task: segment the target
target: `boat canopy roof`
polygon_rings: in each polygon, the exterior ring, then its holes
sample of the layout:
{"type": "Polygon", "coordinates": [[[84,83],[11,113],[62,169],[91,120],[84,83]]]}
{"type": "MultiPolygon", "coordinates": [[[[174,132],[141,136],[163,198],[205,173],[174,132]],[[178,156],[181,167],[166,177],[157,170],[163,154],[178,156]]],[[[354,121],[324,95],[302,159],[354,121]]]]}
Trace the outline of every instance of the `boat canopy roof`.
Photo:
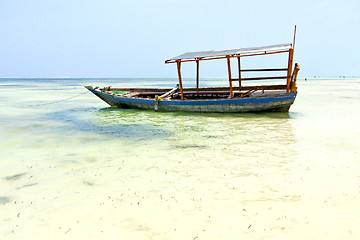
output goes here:
{"type": "Polygon", "coordinates": [[[261,47],[243,48],[220,50],[202,51],[196,52],[189,52],[185,53],[173,58],[166,60],[165,63],[173,63],[177,61],[185,62],[190,61],[206,60],[226,58],[228,56],[233,57],[246,56],[259,55],[276,53],[285,52],[289,51],[292,47],[292,44],[280,44],[274,45],[261,47]]]}

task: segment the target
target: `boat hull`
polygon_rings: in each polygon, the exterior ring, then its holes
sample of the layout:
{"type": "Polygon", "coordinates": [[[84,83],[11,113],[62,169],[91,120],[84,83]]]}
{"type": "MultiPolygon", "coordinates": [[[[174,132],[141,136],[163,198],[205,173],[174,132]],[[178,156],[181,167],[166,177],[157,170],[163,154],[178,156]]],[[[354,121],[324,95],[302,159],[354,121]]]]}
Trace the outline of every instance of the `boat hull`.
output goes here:
{"type": "Polygon", "coordinates": [[[294,103],[297,93],[284,94],[268,97],[253,97],[230,99],[202,100],[161,100],[157,102],[153,99],[130,98],[113,95],[94,89],[88,88],[89,90],[111,106],[114,106],[124,108],[129,108],[150,109],[160,111],[175,111],[198,112],[212,112],[227,113],[250,112],[272,111],[285,112],[289,111],[290,106],[294,103]]]}

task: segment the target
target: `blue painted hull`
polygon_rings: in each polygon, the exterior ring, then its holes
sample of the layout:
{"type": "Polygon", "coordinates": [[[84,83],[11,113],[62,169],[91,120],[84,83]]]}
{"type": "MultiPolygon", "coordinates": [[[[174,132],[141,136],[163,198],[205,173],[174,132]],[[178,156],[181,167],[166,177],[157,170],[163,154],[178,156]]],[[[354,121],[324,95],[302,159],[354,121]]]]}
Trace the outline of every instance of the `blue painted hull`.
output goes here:
{"type": "MultiPolygon", "coordinates": [[[[199,112],[217,112],[221,113],[250,112],[273,111],[287,112],[295,100],[297,93],[292,93],[288,94],[285,94],[268,97],[253,97],[230,99],[204,100],[160,100],[157,105],[158,111],[176,111],[199,112]]],[[[111,106],[114,106],[126,108],[155,109],[156,103],[154,99],[130,98],[117,96],[96,90],[92,89],[88,89],[93,93],[106,102],[111,106]]]]}

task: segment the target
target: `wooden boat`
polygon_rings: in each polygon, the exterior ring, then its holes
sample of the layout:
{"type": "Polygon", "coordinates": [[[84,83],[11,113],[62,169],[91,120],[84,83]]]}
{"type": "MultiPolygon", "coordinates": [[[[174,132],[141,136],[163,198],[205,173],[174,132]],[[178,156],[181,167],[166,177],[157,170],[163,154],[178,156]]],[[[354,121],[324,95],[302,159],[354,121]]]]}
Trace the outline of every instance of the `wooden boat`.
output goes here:
{"type": "Polygon", "coordinates": [[[293,44],[284,44],[262,47],[196,52],[189,52],[165,61],[165,63],[176,63],[177,67],[179,83],[176,88],[168,89],[150,88],[113,88],[109,87],[99,88],[94,88],[91,86],[84,86],[89,90],[111,106],[127,108],[153,109],[156,111],[179,111],[202,112],[247,112],[274,111],[287,112],[292,104],[293,104],[297,94],[296,80],[299,69],[297,62],[292,70],[295,39],[295,33],[293,44]],[[217,87],[199,88],[199,62],[207,60],[216,60],[225,58],[227,62],[229,87],[217,87]],[[241,61],[244,57],[269,55],[272,54],[288,54],[287,67],[281,68],[245,69],[241,69],[241,61]],[[196,76],[196,87],[192,88],[182,88],[181,64],[185,62],[195,62],[197,67],[196,76]],[[243,81],[255,81],[260,80],[262,81],[284,79],[285,84],[267,84],[250,86],[248,85],[243,86],[243,81]],[[245,77],[241,76],[247,73],[252,73],[254,72],[268,72],[272,73],[277,72],[284,72],[281,76],[245,77]],[[237,59],[238,71],[238,78],[233,78],[230,65],[233,58],[237,59]],[[238,86],[232,86],[235,81],[238,86]]]}

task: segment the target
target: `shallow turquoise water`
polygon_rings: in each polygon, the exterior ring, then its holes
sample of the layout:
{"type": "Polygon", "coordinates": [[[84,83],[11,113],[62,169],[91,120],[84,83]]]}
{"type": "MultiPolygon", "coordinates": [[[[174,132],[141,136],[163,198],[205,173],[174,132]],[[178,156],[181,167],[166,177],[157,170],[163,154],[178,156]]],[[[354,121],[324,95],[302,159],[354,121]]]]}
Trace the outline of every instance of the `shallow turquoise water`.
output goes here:
{"type": "MultiPolygon", "coordinates": [[[[80,239],[235,239],[244,237],[255,239],[295,239],[313,238],[320,239],[358,238],[360,234],[357,225],[360,219],[356,212],[360,205],[360,163],[359,158],[360,140],[360,79],[330,79],[298,81],[299,94],[289,113],[227,114],[166,113],[128,109],[109,108],[106,104],[82,87],[82,85],[131,87],[152,86],[172,87],[177,81],[173,79],[55,79],[0,79],[0,234],[2,239],[80,239]]],[[[205,81],[205,85],[214,85],[227,80],[205,81]]]]}

